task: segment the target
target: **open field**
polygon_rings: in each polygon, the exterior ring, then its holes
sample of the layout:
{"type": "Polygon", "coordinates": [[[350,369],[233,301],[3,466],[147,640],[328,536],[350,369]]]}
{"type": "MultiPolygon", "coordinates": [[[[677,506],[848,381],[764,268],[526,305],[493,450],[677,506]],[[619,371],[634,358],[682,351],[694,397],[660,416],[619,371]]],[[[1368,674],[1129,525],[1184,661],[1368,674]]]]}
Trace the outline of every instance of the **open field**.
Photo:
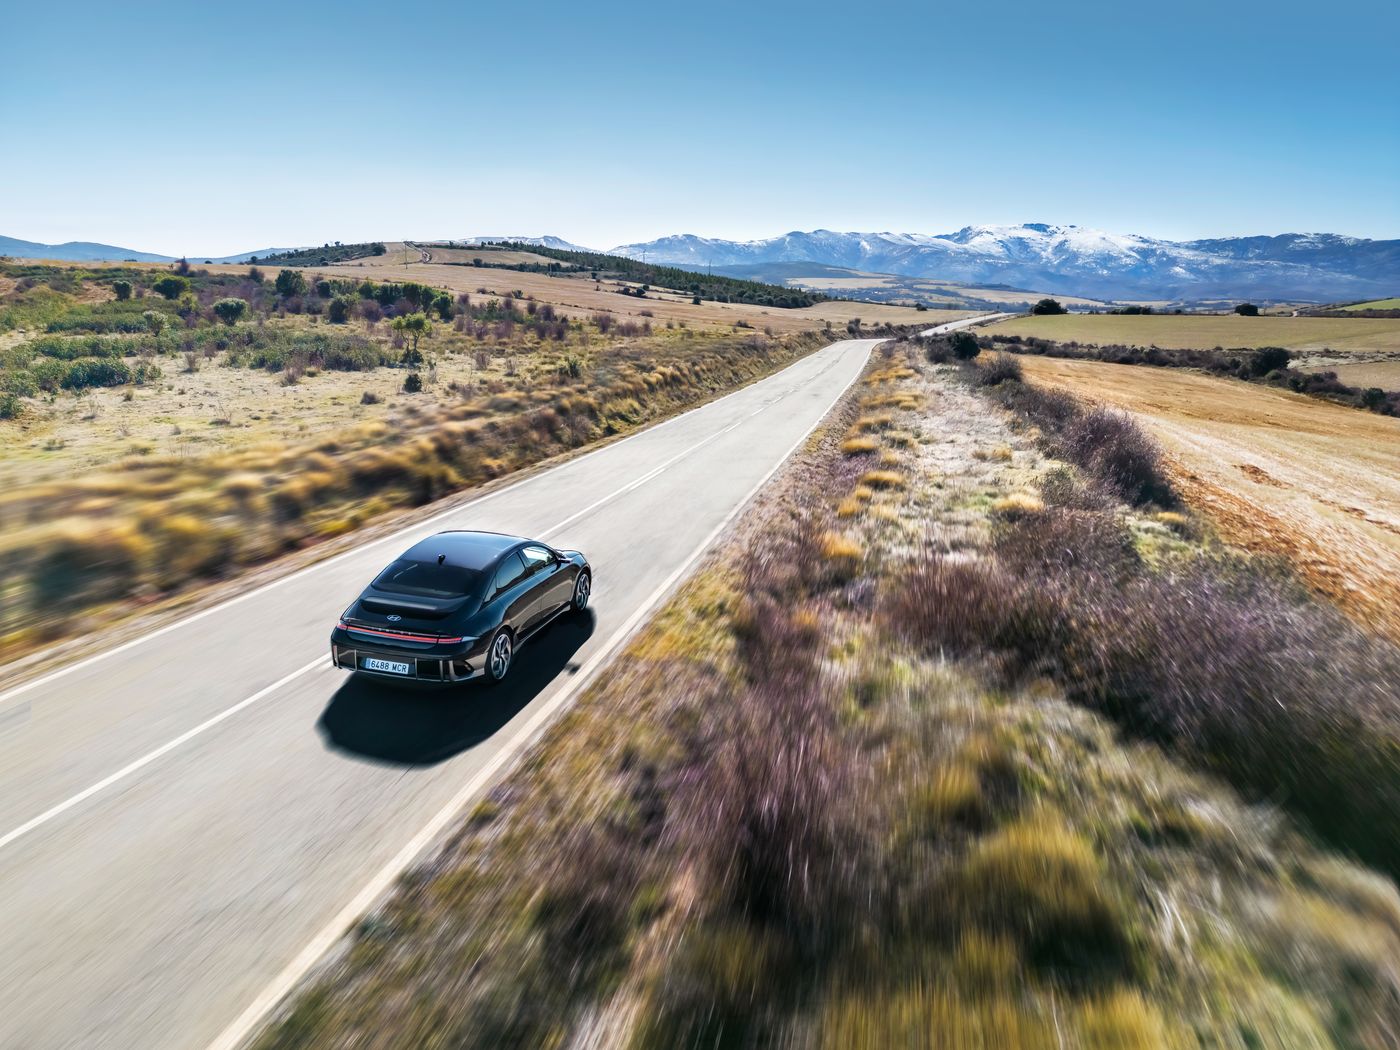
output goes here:
{"type": "MultiPolygon", "coordinates": [[[[820,328],[828,323],[840,330],[857,317],[866,325],[912,325],[927,320],[928,316],[909,307],[835,300],[800,309],[767,308],[745,304],[703,301],[696,306],[688,296],[656,289],[644,300],[620,293],[618,281],[593,282],[587,275],[553,275],[432,263],[395,263],[384,258],[305,271],[309,278],[316,275],[382,281],[416,281],[475,295],[483,287],[487,294],[503,296],[517,291],[554,305],[572,317],[585,317],[603,309],[622,317],[643,318],[648,310],[659,323],[670,321],[696,326],[733,326],[740,323],[761,331],[768,327],[777,332],[796,332],[820,328]]],[[[939,319],[951,320],[977,311],[939,311],[939,319]]]]}
{"type": "Polygon", "coordinates": [[[1180,371],[1027,356],[1019,359],[1028,378],[1131,411],[1147,423],[1174,461],[1179,482],[1188,499],[1214,519],[1227,537],[1251,549],[1284,555],[1308,581],[1357,616],[1400,640],[1400,419],[1367,413],[1287,392],[1180,371]]]}
{"type": "Polygon", "coordinates": [[[1390,298],[1354,304],[1339,308],[1346,311],[1389,310],[1400,310],[1400,298],[1390,298]]]}
{"type": "Polygon", "coordinates": [[[1060,541],[1111,548],[1137,585],[1158,586],[1154,563],[1203,557],[1184,517],[1119,507],[1048,506],[1065,467],[945,369],[900,355],[876,362],[865,384],[719,552],[509,778],[481,802],[285,1007],[258,1050],[516,1046],[885,1048],[1076,1050],[1383,1050],[1399,1022],[1391,962],[1400,946],[1400,899],[1388,880],[1317,846],[1270,806],[1251,806],[1219,780],[1191,769],[1186,747],[1147,745],[1069,698],[1077,682],[1004,674],[996,658],[996,607],[1015,603],[1016,584],[986,567],[1049,556],[1060,588],[1095,570],[1061,564],[1060,541]],[[973,601],[938,572],[990,572],[1004,592],[973,601]]]}
{"type": "Polygon", "coordinates": [[[1198,349],[1279,346],[1295,350],[1400,350],[1400,319],[1337,318],[1212,315],[1076,315],[1017,317],[992,326],[988,333],[1017,334],[1055,340],[1099,344],[1117,344],[1182,349],[1198,349]]]}
{"type": "Polygon", "coordinates": [[[1368,354],[1358,352],[1353,354],[1334,354],[1318,353],[1305,356],[1295,367],[1308,371],[1334,371],[1342,382],[1357,387],[1375,387],[1390,391],[1400,390],[1400,353],[1368,354]]]}

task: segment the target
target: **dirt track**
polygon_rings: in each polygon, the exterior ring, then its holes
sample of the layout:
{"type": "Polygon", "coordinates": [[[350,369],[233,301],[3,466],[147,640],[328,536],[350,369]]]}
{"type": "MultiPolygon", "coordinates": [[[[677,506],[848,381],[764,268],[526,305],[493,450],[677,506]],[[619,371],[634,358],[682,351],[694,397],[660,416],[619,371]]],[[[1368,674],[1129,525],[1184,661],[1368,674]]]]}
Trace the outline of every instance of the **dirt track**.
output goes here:
{"type": "Polygon", "coordinates": [[[1357,618],[1400,640],[1400,420],[1257,386],[1181,371],[1025,356],[1020,359],[1029,378],[1124,408],[1142,416],[1170,454],[1181,487],[1189,502],[1209,515],[1229,539],[1249,548],[1286,555],[1314,586],[1335,598],[1357,618]]]}

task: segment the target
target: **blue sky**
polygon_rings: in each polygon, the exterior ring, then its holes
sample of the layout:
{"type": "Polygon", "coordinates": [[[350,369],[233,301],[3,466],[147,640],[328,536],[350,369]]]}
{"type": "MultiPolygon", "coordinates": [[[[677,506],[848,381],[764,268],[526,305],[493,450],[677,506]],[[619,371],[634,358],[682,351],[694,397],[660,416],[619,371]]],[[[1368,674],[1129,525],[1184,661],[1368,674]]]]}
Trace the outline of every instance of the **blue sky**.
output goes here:
{"type": "Polygon", "coordinates": [[[677,232],[744,238],[815,228],[944,232],[972,223],[1063,222],[1173,238],[1311,230],[1400,238],[1400,6],[1393,3],[963,4],[716,3],[649,5],[518,3],[107,3],[8,4],[0,44],[0,129],[6,149],[0,193],[0,234],[46,242],[88,238],[164,253],[209,254],[338,240],[553,233],[597,248],[677,232]]]}

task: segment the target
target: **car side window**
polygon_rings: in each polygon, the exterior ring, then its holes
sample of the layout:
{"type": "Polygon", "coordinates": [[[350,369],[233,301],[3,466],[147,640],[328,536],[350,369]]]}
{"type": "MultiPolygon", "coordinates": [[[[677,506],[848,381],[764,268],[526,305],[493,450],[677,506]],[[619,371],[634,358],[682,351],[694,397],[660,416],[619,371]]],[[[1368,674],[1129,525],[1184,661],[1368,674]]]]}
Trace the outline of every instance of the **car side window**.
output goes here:
{"type": "Polygon", "coordinates": [[[554,558],[552,554],[543,548],[535,546],[527,546],[520,552],[531,576],[553,564],[554,558]]]}
{"type": "Polygon", "coordinates": [[[529,573],[518,552],[513,552],[503,560],[496,573],[493,594],[497,595],[523,580],[529,573]]]}

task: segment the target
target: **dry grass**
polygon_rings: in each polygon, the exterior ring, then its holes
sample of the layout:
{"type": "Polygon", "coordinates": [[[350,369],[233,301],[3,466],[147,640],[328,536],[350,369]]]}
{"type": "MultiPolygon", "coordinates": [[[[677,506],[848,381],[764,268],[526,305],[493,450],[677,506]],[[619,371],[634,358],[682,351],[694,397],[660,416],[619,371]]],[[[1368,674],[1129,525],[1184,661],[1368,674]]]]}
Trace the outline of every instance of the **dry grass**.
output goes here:
{"type": "Polygon", "coordinates": [[[1400,640],[1400,421],[1281,391],[1183,372],[1024,356],[1026,375],[1038,383],[1102,401],[1132,412],[1165,447],[1173,478],[1187,500],[1211,518],[1228,538],[1251,549],[1285,556],[1309,583],[1339,602],[1362,622],[1378,626],[1400,640]]]}
{"type": "Polygon", "coordinates": [[[865,472],[861,478],[861,484],[873,490],[896,490],[904,488],[906,484],[906,479],[899,471],[885,469],[865,472]]]}
{"type": "MultiPolygon", "coordinates": [[[[936,1047],[1035,1050],[1390,1048],[1399,1021],[1393,970],[1400,939],[1400,900],[1392,886],[1300,839],[1273,811],[1245,806],[1214,780],[1181,771],[1158,749],[1127,744],[1104,719],[1066,704],[1046,683],[1011,687],[977,662],[951,662],[872,624],[869,598],[909,575],[908,550],[884,528],[832,527],[832,500],[860,471],[838,448],[850,408],[705,573],[676,600],[495,794],[487,823],[464,826],[441,856],[405,884],[261,1042],[261,1048],[515,1045],[936,1047]],[[858,542],[868,553],[853,579],[832,578],[819,548],[825,535],[858,542]]],[[[973,459],[973,442],[937,450],[945,488],[911,473],[911,495],[932,538],[968,517],[968,491],[1009,487],[1019,467],[973,459]]],[[[988,411],[967,392],[943,387],[939,426],[986,435],[988,411]]]]}
{"type": "Polygon", "coordinates": [[[855,435],[844,440],[841,447],[843,453],[847,455],[857,455],[875,452],[879,447],[879,439],[866,435],[855,435]]]}

